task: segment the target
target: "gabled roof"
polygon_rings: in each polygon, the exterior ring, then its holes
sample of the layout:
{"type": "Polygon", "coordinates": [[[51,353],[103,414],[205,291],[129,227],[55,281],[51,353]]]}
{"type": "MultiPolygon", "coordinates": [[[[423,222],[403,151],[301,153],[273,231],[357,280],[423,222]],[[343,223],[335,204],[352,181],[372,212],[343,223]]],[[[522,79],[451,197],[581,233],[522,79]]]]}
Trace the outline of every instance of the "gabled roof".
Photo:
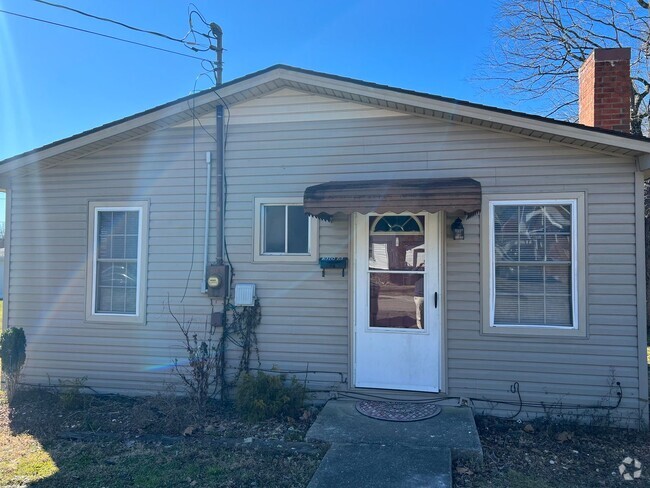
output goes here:
{"type": "Polygon", "coordinates": [[[74,159],[102,149],[123,140],[129,139],[212,112],[218,103],[235,104],[285,87],[329,97],[333,97],[422,116],[438,118],[539,139],[622,155],[643,156],[650,154],[650,138],[601,129],[425,93],[283,65],[276,65],[223,84],[219,87],[205,90],[89,130],[4,160],[0,162],[0,173],[5,173],[37,161],[55,162],[66,159],[74,159]]]}

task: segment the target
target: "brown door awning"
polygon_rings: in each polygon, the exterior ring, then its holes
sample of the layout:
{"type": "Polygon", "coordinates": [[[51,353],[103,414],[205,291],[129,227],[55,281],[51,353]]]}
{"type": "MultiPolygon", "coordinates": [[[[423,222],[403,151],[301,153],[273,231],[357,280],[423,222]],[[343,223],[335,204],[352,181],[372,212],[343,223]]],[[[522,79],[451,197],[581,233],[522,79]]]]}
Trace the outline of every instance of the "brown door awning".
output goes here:
{"type": "Polygon", "coordinates": [[[309,187],[304,192],[304,209],[307,214],[328,221],[336,214],[367,213],[437,212],[442,211],[472,214],[479,212],[481,207],[481,186],[479,182],[470,178],[433,178],[429,179],[415,179],[330,182],[309,187]]]}

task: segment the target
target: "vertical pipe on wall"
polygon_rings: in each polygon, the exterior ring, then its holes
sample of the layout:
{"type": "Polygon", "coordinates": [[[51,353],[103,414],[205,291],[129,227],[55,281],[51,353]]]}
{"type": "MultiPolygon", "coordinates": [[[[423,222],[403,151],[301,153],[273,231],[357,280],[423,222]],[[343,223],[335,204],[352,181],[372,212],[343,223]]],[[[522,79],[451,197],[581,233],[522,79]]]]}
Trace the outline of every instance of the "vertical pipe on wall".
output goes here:
{"type": "Polygon", "coordinates": [[[216,262],[221,265],[224,261],[225,235],[225,179],[224,174],[225,170],[224,165],[224,109],[223,105],[217,105],[216,110],[216,127],[217,147],[216,164],[217,186],[217,206],[219,210],[217,214],[217,229],[218,235],[216,249],[216,262]]]}
{"type": "Polygon", "coordinates": [[[203,277],[201,285],[201,293],[207,293],[207,276],[209,247],[209,227],[210,219],[211,197],[211,185],[212,175],[211,152],[206,152],[206,190],[204,233],[203,277]]]}

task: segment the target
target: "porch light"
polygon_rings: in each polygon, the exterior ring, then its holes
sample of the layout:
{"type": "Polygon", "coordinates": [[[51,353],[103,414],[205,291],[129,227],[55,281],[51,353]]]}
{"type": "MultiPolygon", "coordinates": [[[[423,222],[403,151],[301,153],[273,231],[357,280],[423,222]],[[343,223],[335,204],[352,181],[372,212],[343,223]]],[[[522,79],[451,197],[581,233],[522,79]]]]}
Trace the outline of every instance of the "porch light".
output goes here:
{"type": "Polygon", "coordinates": [[[453,240],[464,240],[464,226],[462,225],[462,221],[459,217],[451,224],[451,228],[453,240]]]}

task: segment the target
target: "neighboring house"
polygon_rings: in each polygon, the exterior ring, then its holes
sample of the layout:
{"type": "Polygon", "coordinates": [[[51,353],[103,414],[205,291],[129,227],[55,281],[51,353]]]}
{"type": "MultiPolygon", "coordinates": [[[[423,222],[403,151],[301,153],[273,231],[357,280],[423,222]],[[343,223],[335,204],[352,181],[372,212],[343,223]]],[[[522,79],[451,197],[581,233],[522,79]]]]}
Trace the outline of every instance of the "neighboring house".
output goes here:
{"type": "Polygon", "coordinates": [[[469,398],[479,410],[510,416],[522,408],[524,414],[608,415],[620,424],[638,426],[648,422],[648,383],[645,359],[646,332],[643,180],[650,167],[650,140],[607,129],[629,127],[629,105],[629,50],[597,51],[582,74],[582,120],[604,128],[593,128],[285,66],[276,66],[0,162],[0,181],[8,193],[5,325],[25,328],[28,344],[25,382],[38,383],[82,376],[97,391],[131,394],[154,393],[175,378],[170,372],[174,358],[183,358],[180,333],[167,308],[201,325],[224,301],[206,296],[204,226],[208,222],[207,262],[223,260],[222,236],[234,271],[232,284],[253,283],[263,311],[258,337],[262,368],[304,373],[314,389],[400,398],[469,398]],[[320,272],[319,258],[348,257],[349,269],[320,272]],[[220,230],[222,185],[226,186],[225,235],[220,230]],[[207,160],[211,161],[210,186],[207,181],[207,160]]]}

